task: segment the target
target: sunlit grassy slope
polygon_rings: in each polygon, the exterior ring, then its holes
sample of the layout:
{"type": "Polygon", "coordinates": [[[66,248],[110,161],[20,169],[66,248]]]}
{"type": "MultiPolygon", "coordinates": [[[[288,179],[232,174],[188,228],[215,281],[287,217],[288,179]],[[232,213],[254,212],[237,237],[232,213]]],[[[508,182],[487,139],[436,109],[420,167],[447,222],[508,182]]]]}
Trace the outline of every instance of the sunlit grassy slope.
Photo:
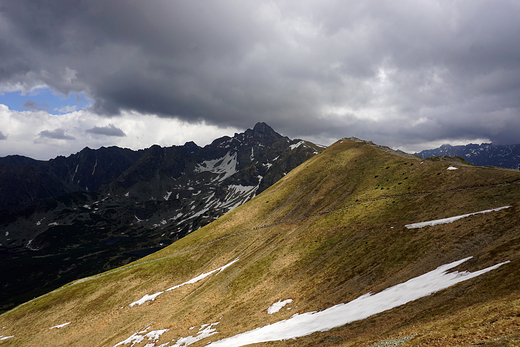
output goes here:
{"type": "Polygon", "coordinates": [[[196,336],[203,324],[216,323],[214,334],[191,344],[200,346],[309,311],[320,311],[370,292],[375,293],[430,271],[441,265],[468,257],[473,257],[458,267],[457,271],[474,271],[505,261],[511,261],[495,270],[404,305],[340,327],[291,340],[263,343],[270,346],[367,346],[378,341],[408,336],[406,346],[466,346],[479,343],[483,346],[520,346],[520,173],[512,170],[471,166],[456,160],[424,160],[353,139],[344,139],[302,164],[256,198],[168,247],[129,266],[69,284],[51,293],[28,302],[0,316],[0,340],[0,346],[108,346],[181,345],[181,337],[196,336]],[[466,214],[511,205],[503,210],[470,216],[451,223],[415,229],[405,228],[407,224],[466,214]],[[267,314],[267,308],[275,302],[286,299],[294,299],[276,314],[267,314]],[[157,294],[155,300],[129,306],[146,295],[157,294]],[[237,259],[234,263],[195,282],[197,276],[213,271],[237,259]],[[145,336],[146,332],[162,330],[161,334],[145,336]],[[142,341],[128,339],[133,336],[142,336],[142,341]],[[165,290],[180,284],[185,284],[170,291],[165,290]],[[65,327],[48,329],[69,322],[65,327]]]}

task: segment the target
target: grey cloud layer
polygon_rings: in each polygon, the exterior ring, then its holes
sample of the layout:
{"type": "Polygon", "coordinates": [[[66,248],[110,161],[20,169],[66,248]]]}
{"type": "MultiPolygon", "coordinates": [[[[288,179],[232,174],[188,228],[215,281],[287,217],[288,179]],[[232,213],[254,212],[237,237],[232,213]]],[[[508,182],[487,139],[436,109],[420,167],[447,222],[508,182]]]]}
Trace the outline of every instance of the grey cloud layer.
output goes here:
{"type": "Polygon", "coordinates": [[[112,124],[110,124],[104,127],[100,127],[96,126],[90,129],[86,130],[86,132],[93,134],[101,135],[106,136],[108,136],[123,137],[127,135],[120,129],[116,127],[112,124]]]}
{"type": "Polygon", "coordinates": [[[56,129],[51,131],[49,130],[45,130],[39,133],[40,138],[46,138],[60,140],[73,140],[76,138],[74,137],[66,134],[64,129],[56,129]]]}
{"type": "Polygon", "coordinates": [[[0,17],[0,89],[11,89],[18,85],[27,89],[43,83],[62,93],[85,91],[95,102],[92,109],[108,116],[128,109],[191,121],[205,120],[210,124],[246,128],[258,121],[265,121],[281,132],[291,136],[340,137],[354,135],[389,145],[410,144],[444,138],[488,138],[498,143],[520,142],[520,3],[513,1],[310,1],[303,2],[283,1],[152,1],[56,0],[51,2],[30,0],[3,0],[0,17]]]}
{"type": "Polygon", "coordinates": [[[50,110],[50,106],[47,104],[43,102],[44,103],[39,103],[32,100],[28,100],[21,106],[24,108],[31,111],[39,111],[43,110],[44,111],[48,111],[50,110]]]}

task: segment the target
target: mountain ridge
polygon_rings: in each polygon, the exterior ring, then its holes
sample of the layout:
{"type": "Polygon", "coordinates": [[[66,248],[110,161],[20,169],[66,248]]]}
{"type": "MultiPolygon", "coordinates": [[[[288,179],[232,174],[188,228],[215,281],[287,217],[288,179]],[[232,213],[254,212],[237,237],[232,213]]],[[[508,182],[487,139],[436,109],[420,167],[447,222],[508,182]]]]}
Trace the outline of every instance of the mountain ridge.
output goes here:
{"type": "MultiPolygon", "coordinates": [[[[113,147],[94,150],[87,148],[66,158],[60,157],[34,166],[29,159],[29,168],[21,168],[33,175],[34,170],[43,176],[39,179],[21,174],[14,175],[15,181],[1,180],[0,192],[18,191],[11,199],[26,195],[34,197],[33,201],[28,197],[26,207],[3,211],[0,227],[0,253],[5,265],[0,271],[3,284],[0,304],[9,305],[10,300],[22,300],[31,293],[31,289],[52,288],[78,278],[125,264],[160,249],[212,221],[264,190],[297,165],[322,150],[313,144],[298,139],[292,140],[277,133],[265,123],[258,123],[255,127],[232,137],[222,137],[203,147],[188,142],[185,146],[160,147],[156,145],[144,150],[135,151],[113,147]],[[42,196],[48,193],[47,197],[38,199],[30,192],[42,190],[42,196]],[[26,296],[16,299],[21,293],[26,296]]],[[[17,163],[5,169],[3,174],[19,170],[24,159],[16,158],[17,163]]]]}
{"type": "MultiPolygon", "coordinates": [[[[396,307],[376,311],[373,315],[318,331],[306,331],[294,339],[275,338],[269,346],[367,346],[383,340],[405,339],[408,346],[480,345],[485,346],[514,345],[518,339],[520,292],[520,255],[518,201],[520,194],[520,173],[512,170],[463,165],[456,159],[437,160],[406,157],[382,150],[366,142],[343,139],[304,162],[262,193],[218,219],[161,250],[124,267],[68,284],[53,292],[24,304],[0,316],[0,325],[4,327],[5,345],[29,346],[36,341],[43,345],[136,346],[170,346],[218,344],[249,336],[249,332],[265,332],[294,317],[314,318],[353,302],[383,297],[418,281],[427,287],[450,278],[466,277],[464,281],[437,290],[396,307]],[[461,218],[420,228],[407,228],[411,224],[457,216],[461,218]],[[271,314],[269,308],[277,302],[284,304],[283,308],[271,314]],[[68,324],[58,329],[48,328],[68,324]]],[[[389,302],[379,299],[369,307],[389,302]]]]}
{"type": "Polygon", "coordinates": [[[520,145],[516,144],[512,145],[494,145],[490,143],[483,143],[481,144],[474,144],[451,146],[453,145],[445,144],[435,149],[425,150],[414,154],[422,158],[447,155],[454,155],[462,158],[472,164],[480,166],[496,166],[520,170],[520,145]]]}

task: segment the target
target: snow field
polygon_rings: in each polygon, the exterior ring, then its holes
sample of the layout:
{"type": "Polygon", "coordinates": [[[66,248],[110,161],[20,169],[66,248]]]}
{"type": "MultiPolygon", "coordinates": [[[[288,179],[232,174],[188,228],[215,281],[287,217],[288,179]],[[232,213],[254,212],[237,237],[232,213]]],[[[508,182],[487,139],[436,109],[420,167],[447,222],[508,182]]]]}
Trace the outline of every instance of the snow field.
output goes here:
{"type": "Polygon", "coordinates": [[[238,162],[237,159],[237,153],[232,154],[229,151],[224,157],[212,160],[205,161],[196,165],[194,172],[199,173],[207,171],[220,175],[217,181],[222,181],[231,176],[237,172],[236,167],[238,162]]]}
{"type": "MultiPolygon", "coordinates": [[[[216,346],[237,347],[256,343],[283,340],[306,336],[319,331],[326,331],[382,312],[405,304],[493,270],[509,262],[503,262],[475,272],[461,271],[447,272],[451,269],[463,263],[472,257],[468,257],[439,267],[427,273],[386,289],[376,294],[367,293],[350,302],[339,304],[318,312],[314,311],[301,314],[296,313],[291,318],[261,327],[207,344],[207,346],[216,346]]],[[[145,347],[184,347],[217,333],[215,327],[216,323],[202,325],[197,335],[177,338],[176,342],[172,345],[168,342],[157,346],[153,343],[147,343],[145,347]]],[[[114,347],[126,344],[136,344],[141,342],[146,338],[152,341],[152,336],[157,340],[162,333],[169,329],[158,330],[147,333],[147,329],[134,334],[127,339],[115,345],[114,347]]],[[[269,314],[277,312],[287,304],[292,302],[292,298],[276,302],[267,309],[269,314]]],[[[219,271],[237,261],[236,260],[220,268],[192,279],[202,278],[214,272],[219,271]]],[[[180,285],[171,288],[178,288],[180,285]]]]}
{"type": "Polygon", "coordinates": [[[472,273],[464,271],[447,273],[448,270],[457,266],[471,258],[471,257],[443,265],[434,270],[403,283],[396,285],[376,294],[367,293],[348,303],[339,304],[320,312],[310,312],[294,315],[290,318],[246,332],[208,344],[207,346],[215,346],[237,347],[255,343],[292,339],[304,336],[320,331],[326,331],[349,323],[357,320],[361,320],[378,313],[400,306],[451,286],[478,276],[495,269],[508,262],[504,262],[472,273]]]}

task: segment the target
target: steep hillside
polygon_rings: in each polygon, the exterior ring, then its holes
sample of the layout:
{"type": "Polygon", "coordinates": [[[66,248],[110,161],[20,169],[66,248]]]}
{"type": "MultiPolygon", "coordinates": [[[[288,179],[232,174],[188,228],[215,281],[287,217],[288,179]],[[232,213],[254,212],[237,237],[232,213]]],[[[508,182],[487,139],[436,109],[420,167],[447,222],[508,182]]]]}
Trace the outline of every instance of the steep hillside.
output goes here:
{"type": "Polygon", "coordinates": [[[424,160],[356,139],[343,139],[299,166],[254,199],[156,253],[124,267],[68,284],[53,292],[28,302],[0,316],[0,344],[7,346],[206,346],[237,346],[255,343],[272,346],[383,346],[379,341],[407,346],[519,346],[520,309],[520,172],[505,169],[476,167],[446,160],[424,160]]]}
{"type": "Polygon", "coordinates": [[[162,147],[156,146],[140,151],[116,148],[86,149],[69,157],[60,157],[47,162],[36,161],[21,157],[11,157],[0,159],[0,196],[12,189],[20,198],[27,194],[33,198],[32,203],[21,209],[0,213],[0,255],[3,265],[0,269],[0,312],[76,279],[91,275],[123,265],[159,250],[216,219],[260,193],[302,162],[320,152],[321,148],[307,141],[292,140],[277,133],[265,123],[257,123],[255,127],[232,137],[223,137],[202,148],[190,142],[182,146],[162,147]],[[22,170],[12,175],[13,180],[2,180],[11,172],[22,170]],[[41,196],[34,193],[41,190],[41,196]]]}

